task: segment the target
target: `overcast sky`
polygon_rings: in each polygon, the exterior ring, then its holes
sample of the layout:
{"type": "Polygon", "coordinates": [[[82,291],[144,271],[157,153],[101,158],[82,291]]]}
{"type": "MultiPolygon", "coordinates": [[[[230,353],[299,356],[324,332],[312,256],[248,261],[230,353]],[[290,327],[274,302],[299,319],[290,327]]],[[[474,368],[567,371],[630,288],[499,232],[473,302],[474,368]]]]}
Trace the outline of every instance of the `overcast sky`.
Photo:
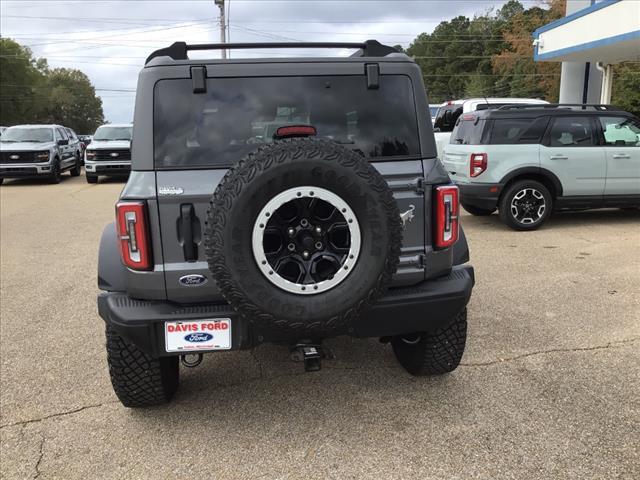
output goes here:
{"type": "MultiPolygon", "coordinates": [[[[132,121],[137,75],[146,56],[154,50],[179,40],[189,43],[219,42],[219,11],[213,0],[187,1],[46,0],[34,1],[19,1],[1,0],[0,5],[0,34],[30,47],[37,57],[46,57],[50,66],[80,69],[88,75],[102,100],[106,119],[114,123],[132,121]]],[[[505,0],[277,0],[226,0],[229,23],[229,33],[231,42],[298,41],[361,41],[372,38],[388,44],[400,44],[406,47],[420,32],[431,32],[438,23],[460,15],[473,16],[501,6],[505,0]]],[[[234,52],[233,56],[259,57],[267,55],[263,50],[234,52]]],[[[519,0],[527,7],[538,4],[537,0],[519,0]]],[[[296,55],[311,55],[312,51],[295,51],[296,55]]],[[[348,52],[333,51],[322,54],[344,54],[348,52]]],[[[281,51],[270,56],[287,54],[281,51]]]]}

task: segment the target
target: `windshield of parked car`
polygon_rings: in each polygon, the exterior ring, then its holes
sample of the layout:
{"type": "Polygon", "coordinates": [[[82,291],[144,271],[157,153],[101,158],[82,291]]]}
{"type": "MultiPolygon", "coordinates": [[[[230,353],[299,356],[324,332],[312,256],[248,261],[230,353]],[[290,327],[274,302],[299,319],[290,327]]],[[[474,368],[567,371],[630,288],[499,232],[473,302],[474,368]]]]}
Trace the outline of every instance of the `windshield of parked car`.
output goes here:
{"type": "Polygon", "coordinates": [[[10,127],[3,132],[0,141],[4,143],[29,142],[38,143],[49,142],[53,142],[53,133],[51,128],[34,128],[14,127],[10,127]]]}
{"type": "Polygon", "coordinates": [[[318,138],[329,139],[357,152],[366,158],[414,157],[420,155],[417,119],[412,85],[409,77],[402,75],[381,75],[378,89],[367,88],[366,79],[360,75],[347,76],[223,78],[207,79],[206,93],[194,94],[192,81],[188,79],[170,79],[157,82],[155,89],[154,125],[155,166],[163,168],[230,165],[262,144],[272,143],[278,127],[296,125],[310,125],[316,128],[318,138]]]}
{"type": "Polygon", "coordinates": [[[125,140],[130,141],[132,136],[132,127],[126,127],[102,126],[97,129],[93,138],[93,140],[100,141],[108,141],[125,140]]]}

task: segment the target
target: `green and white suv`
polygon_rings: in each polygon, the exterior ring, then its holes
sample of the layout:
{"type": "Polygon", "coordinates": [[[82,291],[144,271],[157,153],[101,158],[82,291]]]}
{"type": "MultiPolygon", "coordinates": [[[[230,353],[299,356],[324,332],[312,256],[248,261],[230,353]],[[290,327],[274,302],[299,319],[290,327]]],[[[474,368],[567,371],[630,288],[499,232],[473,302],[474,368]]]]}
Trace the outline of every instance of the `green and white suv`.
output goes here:
{"type": "Polygon", "coordinates": [[[609,207],[640,207],[640,120],[630,113],[607,105],[550,105],[504,106],[497,110],[483,111],[462,115],[457,122],[449,143],[444,149],[444,164],[455,183],[459,186],[462,206],[472,215],[489,215],[497,209],[503,222],[515,230],[532,230],[540,227],[554,210],[586,209],[609,207]]]}

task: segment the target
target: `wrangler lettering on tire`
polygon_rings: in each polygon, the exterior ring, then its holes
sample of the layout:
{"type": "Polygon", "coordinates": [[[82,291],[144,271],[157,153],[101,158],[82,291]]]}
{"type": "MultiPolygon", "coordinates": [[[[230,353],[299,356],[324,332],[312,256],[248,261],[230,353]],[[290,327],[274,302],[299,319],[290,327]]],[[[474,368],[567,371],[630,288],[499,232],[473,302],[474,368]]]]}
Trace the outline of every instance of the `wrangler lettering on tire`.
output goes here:
{"type": "Polygon", "coordinates": [[[205,234],[205,250],[210,269],[226,300],[243,315],[257,323],[281,326],[298,335],[303,331],[313,332],[316,327],[346,333],[347,322],[376,300],[396,270],[401,246],[401,224],[397,205],[388,186],[377,170],[358,154],[330,141],[300,138],[279,141],[259,148],[230,169],[214,193],[208,213],[205,234]]]}

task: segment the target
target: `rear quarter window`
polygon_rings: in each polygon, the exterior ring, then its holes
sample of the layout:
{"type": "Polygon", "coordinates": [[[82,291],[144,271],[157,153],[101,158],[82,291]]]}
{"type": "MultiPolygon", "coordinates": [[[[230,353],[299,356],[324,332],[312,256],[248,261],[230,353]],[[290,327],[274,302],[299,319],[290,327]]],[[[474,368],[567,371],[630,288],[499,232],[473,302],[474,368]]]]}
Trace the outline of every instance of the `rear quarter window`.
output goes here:
{"type": "Polygon", "coordinates": [[[329,76],[218,78],[207,78],[206,93],[194,94],[191,79],[170,79],[158,81],[154,94],[154,155],[156,168],[201,168],[211,166],[229,166],[261,145],[274,142],[274,134],[279,127],[290,125],[314,125],[319,137],[330,139],[370,159],[420,157],[420,150],[417,118],[411,80],[406,75],[381,75],[378,89],[367,89],[365,76],[329,76]]]}
{"type": "Polygon", "coordinates": [[[537,144],[541,142],[549,120],[547,116],[535,118],[503,119],[493,119],[490,138],[490,144],[537,144]]]}

